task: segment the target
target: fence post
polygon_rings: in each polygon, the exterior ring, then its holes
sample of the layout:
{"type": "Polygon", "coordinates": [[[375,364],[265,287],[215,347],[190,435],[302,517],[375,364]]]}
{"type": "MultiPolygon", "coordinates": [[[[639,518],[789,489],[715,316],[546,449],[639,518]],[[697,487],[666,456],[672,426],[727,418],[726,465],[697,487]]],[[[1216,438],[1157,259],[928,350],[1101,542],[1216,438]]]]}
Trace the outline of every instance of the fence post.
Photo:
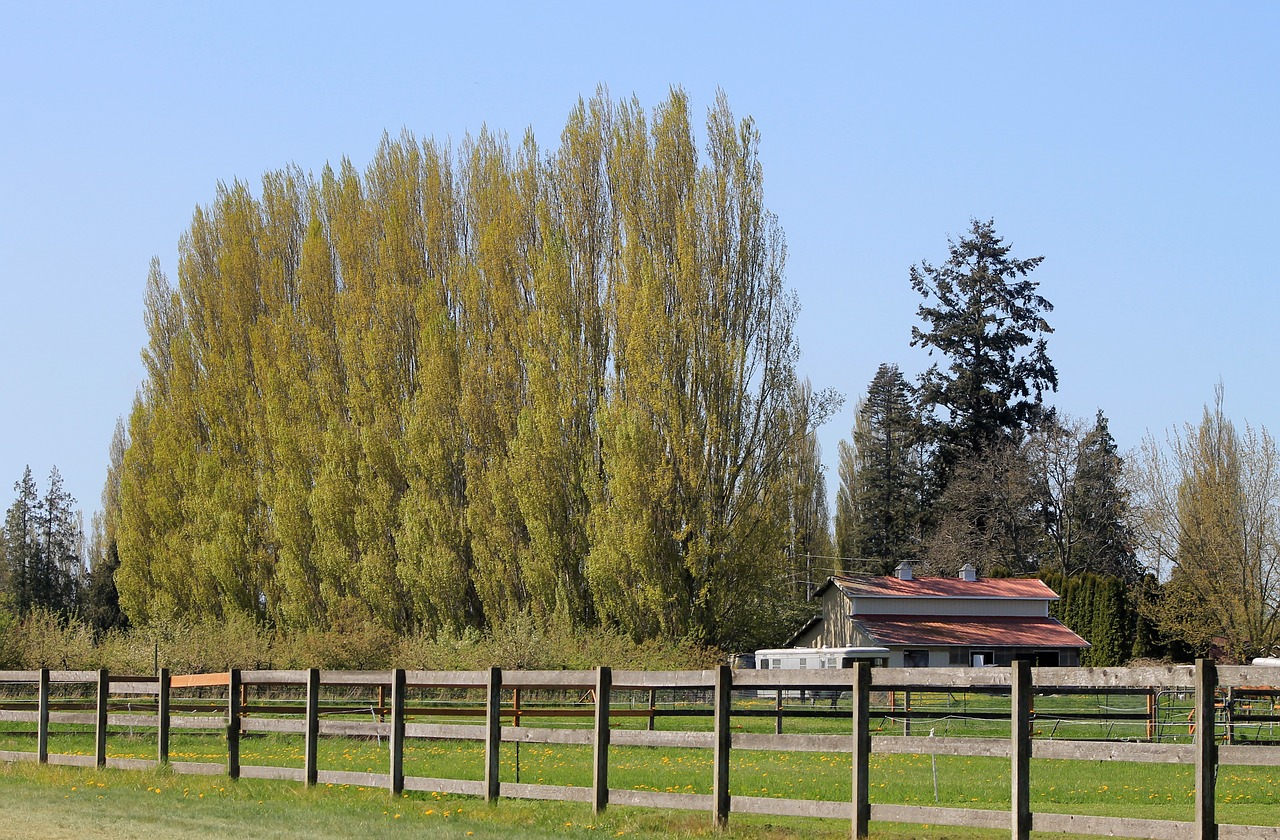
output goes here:
{"type": "Polygon", "coordinates": [[[392,721],[389,741],[390,749],[390,786],[392,795],[400,795],[404,789],[405,694],[406,686],[405,670],[396,668],[392,672],[391,695],[391,705],[392,721]]]}
{"type": "Polygon", "coordinates": [[[1011,786],[1012,804],[1011,827],[1013,840],[1028,840],[1031,829],[1030,788],[1031,730],[1032,690],[1030,662],[1023,660],[1012,662],[1011,673],[1011,786]]]}
{"type": "Polygon", "coordinates": [[[1216,666],[1212,659],[1197,659],[1195,674],[1195,709],[1194,713],[1196,730],[1194,738],[1195,760],[1195,828],[1194,837],[1198,840],[1217,840],[1218,832],[1215,809],[1216,779],[1218,751],[1216,737],[1215,705],[1217,681],[1216,666]]]}
{"type": "Polygon", "coordinates": [[[593,775],[593,813],[598,815],[605,811],[608,803],[608,754],[610,742],[610,710],[612,679],[611,670],[607,665],[597,669],[597,678],[595,690],[596,702],[594,720],[593,775]]]}
{"type": "Polygon", "coordinates": [[[162,765],[169,763],[170,739],[170,732],[171,726],[170,711],[171,675],[170,669],[164,668],[159,670],[158,679],[157,696],[158,762],[162,765]]]}
{"type": "Polygon", "coordinates": [[[97,684],[97,702],[95,736],[95,762],[97,767],[104,767],[106,763],[106,742],[108,717],[109,683],[109,677],[107,669],[102,669],[98,671],[97,684]]]}
{"type": "Polygon", "coordinates": [[[648,731],[655,731],[656,727],[656,688],[650,688],[648,695],[649,714],[647,727],[648,731]]]}
{"type": "Polygon", "coordinates": [[[778,688],[776,692],[775,701],[775,734],[783,734],[783,688],[778,688]]]}
{"type": "Polygon", "coordinates": [[[869,787],[869,758],[871,750],[871,739],[869,726],[871,667],[868,661],[860,661],[855,664],[852,697],[853,758],[852,763],[852,800],[853,838],[860,840],[868,837],[870,816],[869,787]]]}
{"type": "Polygon", "coordinates": [[[493,802],[498,799],[500,791],[500,773],[499,755],[501,736],[501,693],[502,679],[500,667],[489,668],[487,682],[485,760],[484,780],[485,784],[485,801],[493,802]]]}
{"type": "Polygon", "coordinates": [[[38,694],[38,718],[37,749],[38,763],[43,764],[48,763],[48,753],[50,702],[50,677],[48,668],[41,668],[39,673],[38,694]]]}
{"type": "Polygon", "coordinates": [[[240,727],[241,705],[241,670],[232,668],[228,673],[228,684],[227,771],[229,778],[236,780],[240,775],[240,727]]]}
{"type": "Polygon", "coordinates": [[[305,786],[315,786],[318,776],[319,699],[320,695],[320,671],[316,667],[307,670],[305,717],[304,782],[305,786]]]}
{"type": "Polygon", "coordinates": [[[732,686],[732,673],[728,665],[720,665],[716,671],[714,701],[713,810],[713,818],[715,826],[722,829],[727,826],[730,808],[729,781],[729,758],[731,742],[731,727],[730,723],[732,686]]]}

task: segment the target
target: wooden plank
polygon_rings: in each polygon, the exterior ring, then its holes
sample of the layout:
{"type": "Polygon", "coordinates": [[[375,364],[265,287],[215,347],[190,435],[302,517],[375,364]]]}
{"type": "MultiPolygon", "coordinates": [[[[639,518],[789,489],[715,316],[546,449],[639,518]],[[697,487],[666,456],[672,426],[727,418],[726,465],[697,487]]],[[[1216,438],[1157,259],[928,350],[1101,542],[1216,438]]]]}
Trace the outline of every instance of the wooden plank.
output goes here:
{"type": "Polygon", "coordinates": [[[595,671],[567,671],[535,670],[523,671],[508,670],[503,672],[503,688],[535,689],[540,688],[554,689],[558,688],[586,690],[594,688],[596,677],[595,671]]]}
{"type": "Polygon", "coordinates": [[[390,686],[392,676],[390,671],[322,670],[321,670],[320,677],[322,685],[371,686],[390,686]]]}
{"type": "Polygon", "coordinates": [[[1009,683],[1009,673],[1007,669],[990,667],[980,668],[944,667],[940,668],[872,668],[873,689],[903,688],[922,689],[935,688],[939,689],[1007,687],[1009,683]]]}
{"type": "Polygon", "coordinates": [[[1034,813],[1033,818],[1034,830],[1044,832],[1113,836],[1146,840],[1190,840],[1193,836],[1193,823],[1161,820],[1039,813],[1034,813]]]}
{"type": "Polygon", "coordinates": [[[702,688],[709,689],[714,687],[717,672],[713,670],[691,671],[649,671],[613,670],[613,687],[615,691],[649,689],[649,688],[668,689],[702,688]]]}
{"type": "Polygon", "coordinates": [[[397,669],[392,672],[391,691],[391,720],[389,736],[389,786],[393,796],[402,794],[404,788],[404,750],[406,733],[405,706],[406,677],[404,669],[397,669]]]}
{"type": "Polygon", "coordinates": [[[846,802],[840,802],[809,800],[802,800],[734,795],[731,802],[732,813],[784,816],[849,819],[850,804],[846,802]]]}
{"type": "Polygon", "coordinates": [[[604,666],[597,670],[597,677],[595,687],[595,710],[592,735],[593,747],[593,772],[591,800],[594,814],[601,814],[608,806],[608,754],[610,743],[610,709],[612,694],[612,673],[610,667],[604,666]]]}
{"type": "Polygon", "coordinates": [[[240,768],[240,778],[246,778],[303,782],[305,778],[305,771],[298,768],[289,768],[273,766],[250,765],[242,764],[240,768]]]}
{"type": "Polygon", "coordinates": [[[487,686],[488,671],[445,671],[407,670],[406,675],[406,685],[410,687],[469,688],[483,688],[487,686]]]}
{"type": "Polygon", "coordinates": [[[43,713],[40,711],[0,711],[0,722],[41,723],[42,719],[48,717],[47,704],[43,713]]]}
{"type": "Polygon", "coordinates": [[[108,723],[108,713],[110,692],[109,681],[109,673],[105,668],[97,672],[95,735],[95,765],[100,768],[106,765],[106,743],[108,723]]]}
{"type": "Polygon", "coordinates": [[[0,670],[0,683],[38,683],[40,676],[40,670],[28,670],[24,671],[14,670],[0,670]]]}
{"type": "Polygon", "coordinates": [[[47,756],[47,764],[54,765],[92,767],[96,765],[96,756],[86,755],[52,754],[52,753],[47,756]]]}
{"type": "Polygon", "coordinates": [[[715,708],[712,786],[714,802],[713,819],[715,825],[722,830],[727,826],[730,808],[729,779],[731,740],[732,673],[728,665],[718,667],[716,673],[714,707],[715,708]]]}
{"type": "Polygon", "coordinates": [[[1164,666],[1097,668],[1033,668],[1033,683],[1040,689],[1056,687],[1094,688],[1182,688],[1191,689],[1194,685],[1194,667],[1168,665],[1164,666]]]}
{"type": "Polygon", "coordinates": [[[130,714],[119,713],[115,714],[108,714],[107,721],[110,727],[118,726],[151,729],[157,727],[158,722],[156,714],[130,714]]]}
{"type": "Polygon", "coordinates": [[[388,787],[390,779],[388,774],[339,771],[318,771],[317,776],[318,783],[325,784],[344,785],[369,788],[384,788],[388,787]]]}
{"type": "Polygon", "coordinates": [[[1030,662],[1016,659],[1011,665],[1010,672],[1011,686],[1011,735],[1010,739],[1011,761],[1011,827],[1013,840],[1029,840],[1031,828],[1030,787],[1030,764],[1032,755],[1031,714],[1033,699],[1030,662]]]}
{"type": "Polygon", "coordinates": [[[1144,763],[1165,763],[1188,764],[1194,761],[1194,747],[1189,744],[1155,744],[1151,743],[1055,740],[1038,740],[1033,742],[1032,757],[1039,759],[1087,760],[1102,761],[1126,761],[1144,763]]]}
{"type": "Polygon", "coordinates": [[[304,721],[304,784],[309,787],[316,785],[318,764],[319,716],[319,702],[321,673],[319,669],[312,668],[306,672],[306,707],[304,721]]]}
{"type": "Polygon", "coordinates": [[[1218,765],[1275,766],[1280,766],[1280,747],[1272,746],[1248,745],[1219,745],[1218,750],[1218,765]]]}
{"type": "Polygon", "coordinates": [[[994,811],[973,809],[895,805],[885,804],[871,804],[871,820],[880,822],[1002,829],[1008,829],[1010,824],[1010,811],[994,811]]]}
{"type": "Polygon", "coordinates": [[[47,763],[49,734],[50,712],[50,677],[48,669],[42,668],[39,672],[37,710],[37,746],[38,762],[42,764],[47,763]]]}
{"type": "Polygon", "coordinates": [[[679,747],[692,748],[710,748],[714,746],[714,732],[690,732],[627,730],[621,729],[611,732],[611,746],[679,747]]]}
{"type": "Polygon", "coordinates": [[[110,690],[113,695],[126,695],[143,696],[156,695],[158,692],[158,684],[154,682],[142,682],[136,681],[118,682],[113,678],[111,682],[110,690]]]}
{"type": "Polygon", "coordinates": [[[1280,840],[1280,827],[1259,826],[1251,825],[1222,824],[1218,826],[1220,840],[1280,840]]]}
{"type": "Polygon", "coordinates": [[[174,716],[170,718],[170,727],[176,729],[210,729],[225,730],[228,724],[228,719],[222,715],[216,716],[174,716]]]}
{"type": "Polygon", "coordinates": [[[319,734],[324,735],[355,737],[389,737],[392,733],[392,725],[388,723],[380,723],[374,720],[363,721],[341,720],[324,720],[319,720],[319,734]]]}
{"type": "Polygon", "coordinates": [[[228,757],[227,762],[227,774],[233,781],[239,777],[240,765],[239,745],[241,725],[240,701],[241,685],[241,675],[239,669],[232,669],[228,674],[228,694],[226,740],[228,757]]]}
{"type": "Polygon", "coordinates": [[[848,692],[852,690],[853,675],[851,669],[816,669],[812,670],[770,669],[739,669],[733,671],[733,681],[736,690],[755,688],[760,689],[792,688],[837,689],[848,692]]]}
{"type": "Polygon", "coordinates": [[[733,733],[731,740],[731,749],[760,750],[790,752],[851,753],[854,745],[853,735],[781,735],[762,733],[733,733]]]}
{"type": "Polygon", "coordinates": [[[486,687],[485,763],[484,767],[485,801],[490,802],[496,801],[500,794],[500,778],[501,708],[502,672],[496,667],[490,667],[486,687]]]}
{"type": "Polygon", "coordinates": [[[871,811],[869,792],[869,769],[872,740],[869,729],[870,693],[872,682],[870,663],[860,661],[854,669],[854,683],[851,695],[852,756],[851,761],[851,805],[852,833],[855,840],[862,840],[868,836],[871,811]]]}
{"type": "Polygon", "coordinates": [[[241,670],[240,675],[241,685],[293,685],[306,686],[308,671],[302,668],[301,670],[241,670]]]}
{"type": "Polygon", "coordinates": [[[158,761],[162,764],[167,764],[169,760],[171,720],[170,706],[171,684],[171,674],[168,668],[160,669],[158,677],[157,708],[158,738],[158,761]]]}
{"type": "Polygon", "coordinates": [[[262,732],[296,734],[306,734],[306,721],[297,719],[271,718],[242,717],[239,729],[243,732],[262,732]]]}
{"type": "Polygon", "coordinates": [[[1218,666],[1217,671],[1219,685],[1223,687],[1280,687],[1280,669],[1273,666],[1218,666]]]}
{"type": "Polygon", "coordinates": [[[63,712],[51,711],[49,715],[51,723],[85,725],[92,726],[96,724],[97,720],[96,712],[63,712]]]}
{"type": "Polygon", "coordinates": [[[592,730],[578,729],[557,729],[530,727],[520,727],[504,727],[502,731],[502,741],[509,743],[559,744],[590,745],[595,742],[592,730]]]}
{"type": "Polygon", "coordinates": [[[138,771],[152,770],[160,766],[158,761],[151,759],[138,759],[110,757],[106,759],[105,766],[109,768],[138,771]]]}
{"type": "Polygon", "coordinates": [[[612,804],[617,805],[684,810],[710,810],[714,803],[714,797],[706,794],[686,794],[618,789],[610,789],[609,799],[612,804]]]}
{"type": "Polygon", "coordinates": [[[228,672],[188,675],[175,675],[171,677],[171,688],[215,687],[228,685],[230,677],[228,672]]]}
{"type": "Polygon", "coordinates": [[[1198,659],[1195,668],[1195,708],[1193,713],[1196,729],[1194,737],[1195,759],[1195,807],[1194,816],[1195,830],[1194,837],[1198,840],[1217,840],[1217,831],[1215,807],[1216,785],[1217,742],[1215,729],[1216,717],[1215,705],[1217,680],[1215,663],[1208,659],[1198,659]]]}
{"type": "Polygon", "coordinates": [[[68,670],[62,670],[58,671],[50,671],[50,681],[53,683],[96,683],[99,672],[94,670],[80,670],[76,671],[68,670]]]}
{"type": "Polygon", "coordinates": [[[422,739],[453,740],[484,740],[486,736],[486,727],[482,725],[454,724],[422,724],[406,723],[405,730],[407,737],[422,739]]]}
{"type": "Polygon", "coordinates": [[[485,783],[481,781],[461,780],[406,776],[404,780],[405,791],[436,792],[450,794],[459,794],[479,797],[485,795],[485,783]]]}
{"type": "Polygon", "coordinates": [[[218,763],[194,762],[184,762],[170,761],[169,766],[174,774],[216,776],[224,774],[226,770],[225,765],[218,763]]]}
{"type": "Polygon", "coordinates": [[[35,752],[27,752],[0,750],[0,761],[9,762],[40,762],[40,755],[35,752]]]}
{"type": "Polygon", "coordinates": [[[1010,740],[1002,738],[955,737],[901,736],[872,736],[872,753],[880,754],[978,756],[1007,758],[1011,756],[1010,740]]]}
{"type": "Polygon", "coordinates": [[[540,784],[527,784],[505,782],[501,783],[501,797],[523,799],[586,802],[591,802],[593,794],[591,788],[548,785],[540,784]]]}

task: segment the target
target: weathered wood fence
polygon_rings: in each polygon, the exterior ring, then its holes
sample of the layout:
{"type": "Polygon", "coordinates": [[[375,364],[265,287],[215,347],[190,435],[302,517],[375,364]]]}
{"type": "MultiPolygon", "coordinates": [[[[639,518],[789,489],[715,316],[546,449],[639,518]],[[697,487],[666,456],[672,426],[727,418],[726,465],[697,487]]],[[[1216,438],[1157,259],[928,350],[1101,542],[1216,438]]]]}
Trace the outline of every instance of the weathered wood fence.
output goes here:
{"type": "Polygon", "coordinates": [[[1026,838],[1031,830],[1167,840],[1215,838],[1280,838],[1280,827],[1218,825],[1215,809],[1215,779],[1219,765],[1280,766],[1280,747],[1219,745],[1214,723],[1217,690],[1272,684],[1275,669],[1218,666],[1203,660],[1196,665],[1123,669],[1031,668],[1024,661],[1007,668],[872,669],[863,663],[853,670],[715,670],[686,672],[592,671],[502,671],[458,672],[244,671],[192,676],[118,677],[103,671],[0,671],[0,684],[35,686],[37,699],[34,712],[12,704],[0,709],[0,721],[36,723],[36,752],[0,751],[0,760],[142,769],[167,764],[174,772],[383,787],[395,794],[410,790],[472,795],[491,801],[503,797],[589,802],[597,813],[610,804],[707,811],[720,827],[735,813],[849,819],[854,837],[867,837],[869,821],[1010,829],[1012,838],[1026,838]],[[1195,765],[1195,819],[1190,822],[1031,812],[1031,758],[1179,763],[1195,765]],[[1194,742],[1187,744],[1032,739],[1033,695],[1084,689],[1119,690],[1136,688],[1195,692],[1194,742]],[[1012,807],[1007,811],[869,803],[869,758],[872,753],[927,753],[939,755],[1001,757],[1010,760],[1012,807]],[[1010,738],[943,737],[873,736],[869,724],[872,691],[1002,691],[1010,697],[1010,738]],[[852,753],[852,801],[838,802],[729,795],[730,751],[852,753]],[[793,690],[849,691],[853,700],[850,735],[732,733],[733,693],[793,690]],[[609,750],[616,746],[705,748],[713,751],[712,794],[684,794],[609,788],[609,750]],[[593,748],[591,788],[499,781],[499,760],[502,743],[580,744],[593,748]],[[478,781],[405,776],[405,739],[471,739],[484,743],[484,778],[478,781]],[[520,691],[576,691],[592,697],[591,729],[521,727],[520,691]],[[387,738],[389,753],[388,774],[319,770],[317,744],[321,735],[387,738]],[[654,731],[653,691],[702,690],[712,698],[712,731],[654,731]],[[438,714],[441,709],[406,709],[406,691],[420,687],[483,693],[482,725],[412,722],[412,717],[438,714]],[[241,732],[302,733],[305,743],[303,768],[241,765],[241,732]],[[372,687],[379,692],[378,720],[324,720],[320,713],[320,686],[372,687]],[[227,763],[169,761],[170,730],[180,728],[225,730],[227,763]],[[302,719],[256,716],[260,709],[245,705],[246,689],[253,687],[303,687],[306,707],[302,719]],[[155,727],[159,750],[154,760],[108,758],[106,744],[109,727],[155,727]],[[94,733],[94,755],[50,754],[50,723],[92,725],[94,733]],[[92,684],[85,711],[51,710],[53,684],[92,684]],[[649,710],[615,710],[613,700],[621,692],[649,692],[649,710]],[[648,730],[611,728],[611,717],[630,713],[650,716],[648,730]],[[215,689],[220,698],[173,701],[174,689],[215,689]],[[141,698],[155,712],[135,713],[128,709],[141,698]],[[512,705],[503,704],[504,691],[514,696],[512,705]]]}

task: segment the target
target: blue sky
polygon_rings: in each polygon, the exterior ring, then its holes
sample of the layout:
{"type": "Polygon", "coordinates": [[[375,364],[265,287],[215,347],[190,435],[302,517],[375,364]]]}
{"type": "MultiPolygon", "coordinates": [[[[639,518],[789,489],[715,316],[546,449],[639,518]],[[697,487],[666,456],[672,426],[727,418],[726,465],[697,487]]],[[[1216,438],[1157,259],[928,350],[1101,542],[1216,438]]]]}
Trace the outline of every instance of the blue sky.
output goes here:
{"type": "Polygon", "coordinates": [[[0,67],[0,507],[28,463],[41,483],[55,463],[88,516],[98,506],[114,419],[127,413],[142,376],[142,292],[152,255],[175,277],[177,244],[196,206],[212,200],[218,181],[248,180],[292,162],[312,171],[346,156],[363,166],[386,131],[456,139],[485,125],[517,138],[530,126],[544,146],[554,145],[570,107],[605,83],[613,95],[656,105],[674,84],[685,87],[699,116],[722,87],[738,117],[754,116],[761,132],[767,203],[788,234],[788,279],[800,298],[801,374],[847,395],[846,409],[821,431],[833,489],[837,441],[849,435],[853,407],[881,361],[896,362],[911,376],[928,362],[909,342],[919,300],[906,279],[913,262],[945,260],[947,238],[966,231],[970,218],[992,218],[1017,257],[1046,256],[1035,277],[1055,307],[1049,349],[1062,383],[1052,402],[1077,417],[1105,410],[1122,450],[1197,417],[1221,379],[1232,418],[1275,429],[1279,424],[1272,324],[1280,301],[1276,246],[1280,217],[1280,3],[682,3],[608,4],[56,3],[6,5],[0,67]]]}

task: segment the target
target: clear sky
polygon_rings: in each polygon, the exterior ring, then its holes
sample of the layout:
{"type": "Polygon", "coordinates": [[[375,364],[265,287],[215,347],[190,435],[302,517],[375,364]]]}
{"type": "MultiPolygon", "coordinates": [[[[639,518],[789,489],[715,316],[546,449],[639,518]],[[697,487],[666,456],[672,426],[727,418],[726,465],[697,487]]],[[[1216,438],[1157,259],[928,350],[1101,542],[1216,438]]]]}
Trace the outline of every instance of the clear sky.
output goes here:
{"type": "Polygon", "coordinates": [[[218,182],[249,181],[291,162],[313,172],[346,156],[363,167],[385,131],[456,139],[485,125],[517,138],[531,126],[543,146],[554,146],[571,106],[601,85],[652,108],[674,84],[686,88],[699,119],[722,87],[738,117],[752,115],[761,130],[766,199],[788,235],[788,277],[800,300],[801,374],[848,397],[845,409],[821,431],[829,482],[834,489],[836,442],[850,434],[853,406],[881,362],[896,362],[912,377],[928,363],[909,342],[919,300],[907,282],[912,263],[945,261],[947,239],[990,217],[1017,257],[1046,256],[1035,277],[1054,306],[1049,350],[1062,384],[1050,401],[1076,417],[1104,410],[1122,450],[1198,417],[1221,379],[1230,417],[1280,431],[1273,323],[1280,300],[1280,3],[857,3],[695,2],[483,4],[445,3],[220,3],[6,3],[0,64],[0,509],[28,463],[41,485],[55,464],[88,517],[98,507],[114,420],[127,413],[141,378],[143,288],[152,255],[176,278],[177,244],[196,206],[212,201],[218,182]]]}

